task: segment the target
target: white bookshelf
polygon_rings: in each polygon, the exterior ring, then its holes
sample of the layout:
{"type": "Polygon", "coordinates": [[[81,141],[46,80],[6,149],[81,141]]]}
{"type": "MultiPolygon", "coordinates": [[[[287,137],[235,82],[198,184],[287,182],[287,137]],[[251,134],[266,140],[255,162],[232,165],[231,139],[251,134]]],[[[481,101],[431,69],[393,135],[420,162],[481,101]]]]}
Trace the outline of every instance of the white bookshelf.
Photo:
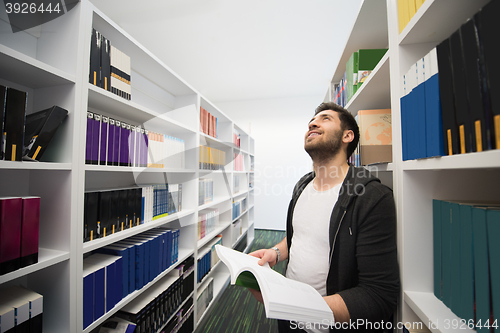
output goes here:
{"type": "MultiPolygon", "coordinates": [[[[83,257],[98,249],[159,226],[166,226],[180,229],[179,263],[190,256],[196,259],[200,250],[222,233],[223,245],[232,246],[232,202],[235,197],[245,196],[253,203],[253,191],[249,188],[250,158],[254,159],[254,140],[211,102],[87,0],[82,0],[70,11],[58,18],[42,25],[34,33],[20,32],[13,34],[4,11],[0,11],[0,84],[28,92],[27,114],[57,105],[70,111],[40,163],[0,161],[0,196],[41,196],[40,239],[39,263],[0,276],[0,290],[10,285],[22,285],[42,294],[44,298],[44,332],[68,333],[91,332],[123,307],[169,274],[176,265],[172,266],[141,289],[130,294],[83,331],[83,280],[82,273],[83,257]],[[85,164],[86,114],[89,110],[185,140],[185,168],[134,168],[85,164]],[[90,242],[83,243],[83,200],[85,191],[125,188],[131,186],[161,183],[182,183],[182,211],[90,242]],[[131,57],[132,99],[128,101],[89,83],[90,40],[93,27],[110,40],[112,45],[131,57]],[[199,145],[206,145],[226,152],[226,164],[223,170],[200,170],[199,165],[199,145]],[[219,209],[220,219],[218,228],[201,240],[197,239],[198,215],[201,209],[219,209]],[[200,106],[218,118],[218,138],[211,137],[200,132],[200,106]],[[198,206],[198,178],[211,178],[214,182],[214,201],[198,206]],[[244,171],[235,171],[233,161],[235,152],[243,154],[244,171]],[[236,128],[241,134],[241,147],[236,147],[231,139],[236,128]],[[233,194],[233,175],[240,178],[239,193],[233,194]]],[[[214,301],[218,298],[228,284],[229,274],[223,265],[218,264],[210,274],[214,282],[214,301]]],[[[253,240],[253,206],[242,215],[245,230],[238,240],[246,239],[248,246],[253,240]]],[[[198,289],[194,280],[194,292],[189,296],[194,302],[194,315],[196,319],[198,289]]]]}
{"type": "MultiPolygon", "coordinates": [[[[462,0],[426,0],[403,31],[399,34],[397,0],[363,0],[331,83],[339,83],[351,53],[361,48],[385,48],[389,49],[370,76],[345,107],[355,115],[360,109],[391,108],[392,112],[393,162],[365,167],[380,177],[382,181],[393,188],[397,210],[398,230],[398,256],[401,278],[401,294],[395,320],[399,322],[422,322],[431,332],[453,332],[442,325],[445,320],[459,319],[433,294],[432,199],[479,201],[499,197],[500,150],[406,161],[402,161],[400,102],[402,77],[415,62],[442,41],[447,38],[489,1],[487,0],[474,1],[462,0]]],[[[326,101],[331,94],[327,93],[326,101]]]]}

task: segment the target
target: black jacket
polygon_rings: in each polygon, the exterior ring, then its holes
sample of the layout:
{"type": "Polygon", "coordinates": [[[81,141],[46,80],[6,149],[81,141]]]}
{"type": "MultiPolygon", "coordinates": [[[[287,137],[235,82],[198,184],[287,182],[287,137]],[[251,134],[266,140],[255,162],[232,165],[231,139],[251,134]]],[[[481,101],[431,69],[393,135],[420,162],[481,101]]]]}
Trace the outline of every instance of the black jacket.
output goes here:
{"type": "MultiPolygon", "coordinates": [[[[333,209],[330,220],[330,267],[326,283],[328,295],[339,294],[343,299],[349,311],[351,322],[359,322],[363,320],[373,325],[388,321],[396,308],[399,292],[399,269],[397,259],[396,216],[393,194],[391,189],[381,184],[379,179],[371,175],[366,169],[350,166],[348,173],[342,185],[338,200],[333,209]]],[[[293,233],[292,218],[296,202],[307,184],[315,178],[312,172],[301,178],[294,188],[293,196],[288,208],[287,225],[287,243],[289,254],[293,233]]],[[[351,326],[359,329],[364,330],[357,326],[351,326]]],[[[370,330],[371,326],[365,326],[370,330]]]]}

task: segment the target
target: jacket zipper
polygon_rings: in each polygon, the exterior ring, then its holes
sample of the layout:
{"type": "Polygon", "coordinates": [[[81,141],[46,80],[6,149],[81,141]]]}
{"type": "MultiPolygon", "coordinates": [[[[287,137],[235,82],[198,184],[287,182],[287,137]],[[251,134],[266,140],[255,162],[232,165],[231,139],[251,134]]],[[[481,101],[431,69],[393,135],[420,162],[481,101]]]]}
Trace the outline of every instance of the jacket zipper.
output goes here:
{"type": "Polygon", "coordinates": [[[340,229],[341,224],[345,216],[347,209],[344,209],[344,211],[339,223],[337,230],[335,234],[334,241],[333,239],[332,249],[330,254],[329,265],[329,271],[331,267],[332,258],[334,250],[334,248],[336,241],[337,236],[340,229]]]}

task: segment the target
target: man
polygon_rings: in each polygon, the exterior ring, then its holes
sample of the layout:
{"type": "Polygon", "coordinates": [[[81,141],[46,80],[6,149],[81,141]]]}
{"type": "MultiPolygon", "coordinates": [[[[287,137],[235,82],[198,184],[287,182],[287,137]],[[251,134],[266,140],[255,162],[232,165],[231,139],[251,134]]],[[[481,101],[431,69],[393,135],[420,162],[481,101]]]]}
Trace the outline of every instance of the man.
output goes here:
{"type": "MultiPolygon", "coordinates": [[[[272,249],[261,249],[250,254],[260,258],[259,265],[268,262],[271,266],[288,258],[287,277],[310,284],[322,295],[332,311],[337,325],[329,329],[347,328],[362,331],[372,331],[376,328],[387,328],[391,315],[395,311],[399,292],[399,270],[397,260],[395,207],[392,191],[363,168],[356,168],[348,164],[347,159],[354,151],[359,140],[359,129],[353,116],[345,109],[333,103],[322,103],[309,123],[304,145],[313,162],[313,172],[304,175],[295,186],[287,215],[286,237],[272,249]]],[[[298,325],[291,322],[279,321],[280,332],[297,332],[298,325]]],[[[328,332],[329,327],[320,327],[313,332],[328,332]]]]}

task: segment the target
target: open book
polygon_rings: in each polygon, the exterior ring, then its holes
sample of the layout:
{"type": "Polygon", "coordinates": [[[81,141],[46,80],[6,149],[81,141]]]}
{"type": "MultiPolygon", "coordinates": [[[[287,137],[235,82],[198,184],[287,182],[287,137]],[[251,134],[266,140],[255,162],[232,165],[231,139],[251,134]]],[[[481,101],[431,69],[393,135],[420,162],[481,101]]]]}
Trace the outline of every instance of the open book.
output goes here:
{"type": "Polygon", "coordinates": [[[330,324],[334,323],[333,313],[323,298],[314,288],[307,284],[294,280],[288,279],[279,273],[271,269],[267,263],[263,267],[258,264],[259,258],[254,257],[231,249],[220,245],[216,245],[217,255],[228,268],[231,275],[231,284],[245,285],[255,289],[251,284],[251,278],[249,272],[254,275],[263,298],[267,318],[270,318],[303,322],[330,324]],[[236,283],[238,276],[243,277],[236,283]]]}

